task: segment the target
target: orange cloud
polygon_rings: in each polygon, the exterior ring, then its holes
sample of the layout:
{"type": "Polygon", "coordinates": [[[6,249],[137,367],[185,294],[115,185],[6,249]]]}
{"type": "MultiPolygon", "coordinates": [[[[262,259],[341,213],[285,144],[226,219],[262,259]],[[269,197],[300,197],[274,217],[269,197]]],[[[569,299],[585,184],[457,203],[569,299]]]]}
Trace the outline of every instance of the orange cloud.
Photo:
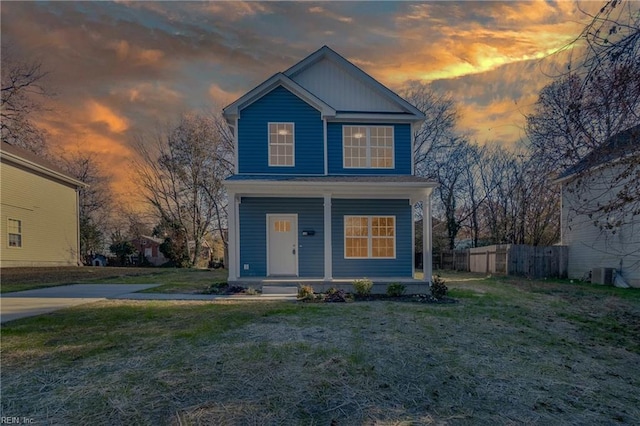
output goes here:
{"type": "Polygon", "coordinates": [[[91,122],[103,123],[107,125],[108,129],[112,132],[117,133],[121,133],[125,131],[130,127],[127,119],[118,115],[112,110],[106,106],[101,104],[94,100],[87,101],[87,111],[91,122]]]}
{"type": "Polygon", "coordinates": [[[157,49],[145,49],[135,46],[130,45],[128,41],[124,40],[110,43],[108,47],[115,52],[117,59],[122,62],[129,61],[139,65],[152,65],[159,62],[164,56],[164,52],[157,49]]]}
{"type": "Polygon", "coordinates": [[[174,104],[178,103],[183,99],[183,95],[177,91],[172,89],[166,85],[158,82],[144,82],[126,87],[111,89],[110,95],[121,100],[125,100],[130,103],[139,103],[154,104],[158,105],[163,102],[170,104],[174,104]]]}
{"type": "Polygon", "coordinates": [[[203,13],[208,13],[234,21],[250,16],[262,13],[270,13],[267,4],[260,2],[228,1],[226,2],[214,2],[198,4],[195,6],[201,9],[203,13]]]}
{"type": "Polygon", "coordinates": [[[244,93],[238,92],[230,92],[223,89],[217,84],[214,83],[209,86],[209,94],[213,100],[216,105],[223,107],[229,104],[239,98],[244,93]]]}
{"type": "Polygon", "coordinates": [[[397,38],[399,45],[397,51],[387,55],[386,60],[376,60],[383,66],[376,69],[378,78],[397,84],[409,79],[419,79],[426,82],[440,79],[453,78],[495,70],[504,65],[546,57],[565,47],[574,40],[584,26],[577,18],[584,20],[585,16],[570,2],[548,3],[544,1],[530,2],[514,2],[485,4],[471,3],[448,5],[441,3],[429,3],[412,5],[407,13],[394,18],[398,31],[397,38]],[[458,26],[453,22],[465,23],[458,26]]]}
{"type": "Polygon", "coordinates": [[[340,15],[334,12],[328,10],[320,6],[313,6],[308,9],[308,12],[311,13],[320,14],[332,19],[345,23],[349,23],[353,22],[353,18],[345,16],[340,15]]]}

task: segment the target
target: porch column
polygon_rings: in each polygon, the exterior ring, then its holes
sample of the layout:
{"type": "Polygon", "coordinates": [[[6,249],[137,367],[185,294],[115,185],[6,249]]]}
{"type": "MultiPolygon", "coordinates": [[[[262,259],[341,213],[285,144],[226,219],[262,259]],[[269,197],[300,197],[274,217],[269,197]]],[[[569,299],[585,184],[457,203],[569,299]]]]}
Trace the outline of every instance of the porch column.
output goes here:
{"type": "Polygon", "coordinates": [[[332,280],[332,207],[331,194],[325,194],[324,197],[324,280],[332,280]]]}
{"type": "Polygon", "coordinates": [[[432,236],[431,203],[431,192],[429,192],[423,201],[423,265],[424,281],[430,283],[431,281],[433,271],[432,268],[432,236]]]}
{"type": "Polygon", "coordinates": [[[226,265],[228,270],[228,280],[231,281],[237,280],[238,276],[238,260],[236,256],[236,248],[238,247],[237,228],[236,214],[237,210],[236,199],[236,194],[232,192],[228,192],[228,210],[227,215],[228,237],[228,265],[226,265]]]}

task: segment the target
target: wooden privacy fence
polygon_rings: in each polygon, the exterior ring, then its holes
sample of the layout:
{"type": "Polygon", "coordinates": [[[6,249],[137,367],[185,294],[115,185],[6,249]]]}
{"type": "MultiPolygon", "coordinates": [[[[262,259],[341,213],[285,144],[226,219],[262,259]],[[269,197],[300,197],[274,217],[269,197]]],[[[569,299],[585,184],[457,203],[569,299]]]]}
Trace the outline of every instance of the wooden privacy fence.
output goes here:
{"type": "Polygon", "coordinates": [[[434,268],[483,273],[527,276],[531,278],[549,278],[553,277],[566,278],[567,272],[568,248],[564,246],[538,246],[516,245],[494,245],[463,250],[444,251],[434,254],[434,268]]]}
{"type": "Polygon", "coordinates": [[[434,269],[440,269],[462,271],[469,271],[469,250],[449,250],[447,251],[442,251],[434,254],[433,259],[433,265],[434,269]]]}

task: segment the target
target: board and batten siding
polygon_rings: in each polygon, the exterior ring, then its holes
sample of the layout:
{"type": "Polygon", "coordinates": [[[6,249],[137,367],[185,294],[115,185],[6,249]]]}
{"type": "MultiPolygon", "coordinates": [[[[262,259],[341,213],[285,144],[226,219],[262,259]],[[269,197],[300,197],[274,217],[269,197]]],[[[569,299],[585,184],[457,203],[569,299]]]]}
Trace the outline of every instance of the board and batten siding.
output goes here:
{"type": "Polygon", "coordinates": [[[2,201],[1,210],[0,267],[68,266],[78,266],[78,233],[76,188],[3,162],[0,166],[0,174],[2,201]],[[22,229],[22,247],[8,247],[7,219],[21,220],[22,229]]]}
{"type": "Polygon", "coordinates": [[[344,111],[377,112],[390,112],[395,113],[404,112],[397,103],[382,95],[360,79],[356,77],[334,62],[325,58],[298,74],[292,76],[293,80],[309,91],[314,94],[337,110],[344,111]]]}
{"type": "Polygon", "coordinates": [[[412,232],[412,207],[407,199],[376,200],[372,199],[351,200],[343,199],[332,199],[332,206],[333,278],[342,278],[385,277],[409,278],[413,277],[412,232]],[[367,216],[396,216],[396,259],[344,259],[344,219],[346,215],[367,216]]]}
{"type": "Polygon", "coordinates": [[[324,174],[324,136],[323,123],[320,112],[283,87],[279,86],[241,111],[238,123],[238,154],[239,174],[296,174],[300,175],[319,174],[324,174]],[[269,145],[268,126],[269,122],[294,122],[294,147],[295,155],[294,166],[269,166],[269,145]]]}
{"type": "Polygon", "coordinates": [[[329,122],[327,126],[328,160],[328,170],[329,174],[338,175],[411,175],[411,170],[412,155],[411,151],[412,147],[411,124],[365,123],[351,123],[329,122]],[[363,168],[344,168],[343,133],[343,126],[392,126],[394,129],[394,168],[373,168],[369,169],[363,168]]]}
{"type": "Polygon", "coordinates": [[[324,200],[320,198],[275,198],[243,197],[239,207],[240,229],[240,277],[263,277],[267,275],[267,229],[266,214],[298,214],[298,269],[300,277],[316,278],[324,276],[324,228],[323,211],[324,200]],[[304,230],[314,231],[314,235],[305,236],[301,235],[304,230]],[[247,264],[249,269],[244,269],[247,264]]]}
{"type": "MultiPolygon", "coordinates": [[[[576,198],[606,202],[607,197],[612,197],[616,193],[615,189],[610,189],[604,184],[597,190],[592,190],[586,194],[582,193],[578,194],[570,192],[576,181],[571,181],[563,184],[562,199],[562,244],[568,246],[568,278],[580,279],[586,277],[593,268],[613,268],[621,270],[623,278],[631,285],[635,287],[640,287],[640,222],[637,218],[613,229],[601,229],[593,223],[597,219],[607,222],[605,218],[592,215],[591,219],[587,214],[577,214],[576,198]]],[[[598,174],[596,178],[612,179],[612,176],[602,176],[598,174]]],[[[609,169],[605,172],[612,173],[609,169]]]]}

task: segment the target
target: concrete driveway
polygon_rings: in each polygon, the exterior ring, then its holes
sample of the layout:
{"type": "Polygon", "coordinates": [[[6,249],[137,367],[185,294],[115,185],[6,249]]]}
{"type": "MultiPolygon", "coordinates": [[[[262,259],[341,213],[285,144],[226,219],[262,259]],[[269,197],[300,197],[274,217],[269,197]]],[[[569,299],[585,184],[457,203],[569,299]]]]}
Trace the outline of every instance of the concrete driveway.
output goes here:
{"type": "Polygon", "coordinates": [[[0,299],[0,323],[26,317],[34,316],[73,306],[94,302],[110,298],[114,298],[158,286],[160,284],[76,284],[1,294],[0,299]]]}

